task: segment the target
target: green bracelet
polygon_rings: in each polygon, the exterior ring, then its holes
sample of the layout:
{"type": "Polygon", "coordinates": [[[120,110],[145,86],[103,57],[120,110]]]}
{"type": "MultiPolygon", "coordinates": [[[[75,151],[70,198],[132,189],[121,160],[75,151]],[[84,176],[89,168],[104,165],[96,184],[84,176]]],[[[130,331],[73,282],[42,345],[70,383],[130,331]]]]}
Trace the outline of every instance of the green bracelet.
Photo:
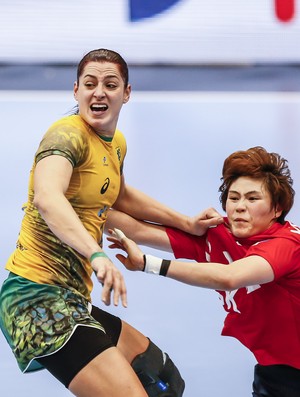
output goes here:
{"type": "Polygon", "coordinates": [[[91,262],[97,257],[104,257],[108,258],[109,257],[105,254],[106,253],[102,251],[100,252],[94,252],[90,257],[89,261],[91,262]]]}

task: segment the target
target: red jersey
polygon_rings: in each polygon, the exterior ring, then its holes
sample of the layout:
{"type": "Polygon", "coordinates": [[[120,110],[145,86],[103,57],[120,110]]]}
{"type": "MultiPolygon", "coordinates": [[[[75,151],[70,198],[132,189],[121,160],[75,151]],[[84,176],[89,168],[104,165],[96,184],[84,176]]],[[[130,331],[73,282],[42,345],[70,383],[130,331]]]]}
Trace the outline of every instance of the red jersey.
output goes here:
{"type": "Polygon", "coordinates": [[[210,228],[204,236],[199,237],[191,235],[175,229],[168,228],[167,232],[175,257],[180,258],[192,259],[198,262],[214,262],[227,264],[247,256],[256,255],[265,258],[272,267],[275,276],[274,281],[264,284],[245,287],[232,291],[218,291],[222,298],[224,307],[227,313],[222,331],[222,335],[235,337],[254,354],[259,364],[264,365],[284,364],[300,369],[300,228],[288,222],[281,224],[277,223],[261,234],[246,238],[235,238],[226,225],[227,220],[225,217],[225,224],[210,228]]]}

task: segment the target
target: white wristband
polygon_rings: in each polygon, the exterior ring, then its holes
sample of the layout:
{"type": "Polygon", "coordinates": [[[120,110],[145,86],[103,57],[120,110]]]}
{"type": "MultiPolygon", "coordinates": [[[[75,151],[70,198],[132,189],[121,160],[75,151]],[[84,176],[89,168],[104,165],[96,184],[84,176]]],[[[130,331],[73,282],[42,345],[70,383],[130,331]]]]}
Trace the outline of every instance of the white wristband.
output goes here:
{"type": "Polygon", "coordinates": [[[161,267],[163,260],[160,258],[150,255],[144,255],[144,259],[145,263],[144,272],[147,273],[158,275],[160,274],[161,267]]]}

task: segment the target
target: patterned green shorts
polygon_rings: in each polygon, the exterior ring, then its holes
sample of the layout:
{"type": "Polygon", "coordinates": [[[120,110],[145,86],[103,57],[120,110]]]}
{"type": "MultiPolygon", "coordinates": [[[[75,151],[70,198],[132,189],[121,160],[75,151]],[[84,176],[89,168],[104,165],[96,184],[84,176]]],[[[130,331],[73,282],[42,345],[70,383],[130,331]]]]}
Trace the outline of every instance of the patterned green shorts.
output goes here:
{"type": "Polygon", "coordinates": [[[9,277],[4,281],[0,293],[0,327],[10,346],[17,360],[20,369],[24,372],[28,372],[38,370],[44,368],[35,359],[51,354],[61,348],[68,340],[78,325],[95,327],[105,332],[101,324],[94,319],[90,314],[89,305],[88,301],[81,296],[67,289],[52,285],[43,285],[32,282],[22,277],[10,273],[9,277]]]}

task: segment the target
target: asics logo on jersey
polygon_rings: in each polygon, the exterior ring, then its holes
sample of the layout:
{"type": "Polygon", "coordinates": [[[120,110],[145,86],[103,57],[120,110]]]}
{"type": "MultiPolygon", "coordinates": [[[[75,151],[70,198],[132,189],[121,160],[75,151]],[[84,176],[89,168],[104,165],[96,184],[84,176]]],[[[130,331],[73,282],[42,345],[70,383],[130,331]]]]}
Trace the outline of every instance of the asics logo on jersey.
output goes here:
{"type": "Polygon", "coordinates": [[[108,188],[110,183],[110,179],[108,177],[107,179],[106,177],[105,182],[101,188],[100,193],[103,194],[106,192],[108,188]]]}

